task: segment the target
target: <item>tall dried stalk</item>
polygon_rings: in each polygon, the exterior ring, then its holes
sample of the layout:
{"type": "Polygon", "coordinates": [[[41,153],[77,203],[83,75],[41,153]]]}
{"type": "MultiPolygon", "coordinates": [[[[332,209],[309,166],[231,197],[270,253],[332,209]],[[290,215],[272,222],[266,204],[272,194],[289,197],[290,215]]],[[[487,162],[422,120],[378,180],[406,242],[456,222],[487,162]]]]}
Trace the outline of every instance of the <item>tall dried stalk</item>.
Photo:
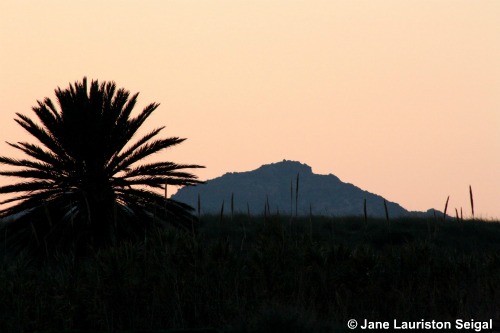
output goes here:
{"type": "Polygon", "coordinates": [[[200,220],[201,214],[201,204],[200,193],[198,193],[197,202],[197,210],[198,220],[200,220]]]}
{"type": "Polygon", "coordinates": [[[472,189],[470,184],[469,186],[470,202],[471,206],[472,218],[474,221],[474,207],[473,194],[472,189]]]}
{"type": "Polygon", "coordinates": [[[389,214],[386,200],[384,198],[384,207],[386,219],[387,222],[390,223],[389,214]]]}
{"type": "Polygon", "coordinates": [[[312,205],[310,202],[309,217],[309,222],[310,232],[309,231],[310,238],[311,243],[312,241],[312,205]]]}
{"type": "Polygon", "coordinates": [[[269,199],[268,195],[266,195],[266,197],[265,210],[266,210],[268,215],[270,216],[271,214],[270,210],[269,199]]]}
{"type": "Polygon", "coordinates": [[[363,206],[364,216],[364,220],[366,226],[367,223],[367,206],[366,199],[365,197],[363,206]]]}
{"type": "Polygon", "coordinates": [[[443,220],[446,220],[446,216],[449,200],[450,196],[448,196],[446,201],[443,215],[443,220]]]}
{"type": "Polygon", "coordinates": [[[309,220],[311,223],[312,219],[312,203],[310,203],[310,205],[309,209],[310,207],[309,212],[309,220]]]}
{"type": "Polygon", "coordinates": [[[297,218],[298,210],[298,201],[299,185],[299,173],[297,173],[296,180],[296,200],[295,215],[297,218]]]}
{"type": "Polygon", "coordinates": [[[222,221],[224,212],[224,201],[223,201],[221,206],[220,215],[220,221],[222,221]]]}
{"type": "Polygon", "coordinates": [[[368,222],[367,215],[367,203],[366,198],[364,198],[363,205],[364,219],[363,236],[365,239],[366,241],[368,225],[367,220],[368,222]]]}
{"type": "Polygon", "coordinates": [[[168,183],[166,180],[165,182],[164,196],[165,200],[165,208],[164,206],[165,212],[165,217],[168,218],[169,218],[168,215],[167,207],[168,193],[168,183]]]}
{"type": "Polygon", "coordinates": [[[233,221],[234,211],[234,193],[231,193],[231,221],[233,221]]]}

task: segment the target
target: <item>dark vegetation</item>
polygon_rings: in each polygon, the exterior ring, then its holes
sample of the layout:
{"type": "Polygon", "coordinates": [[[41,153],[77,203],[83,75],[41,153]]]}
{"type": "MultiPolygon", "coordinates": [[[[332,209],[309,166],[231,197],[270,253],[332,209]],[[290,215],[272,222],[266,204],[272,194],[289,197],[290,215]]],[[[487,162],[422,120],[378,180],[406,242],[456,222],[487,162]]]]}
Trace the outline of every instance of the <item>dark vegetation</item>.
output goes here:
{"type": "Polygon", "coordinates": [[[199,227],[195,232],[173,228],[150,230],[140,242],[125,241],[108,248],[94,250],[76,264],[74,254],[61,254],[39,266],[33,266],[26,256],[4,257],[0,280],[0,332],[17,332],[72,329],[109,332],[114,331],[150,331],[180,328],[213,328],[220,332],[330,332],[334,329],[344,329],[347,319],[400,320],[419,320],[423,318],[441,320],[497,318],[500,314],[500,242],[500,223],[475,220],[409,219],[392,220],[355,218],[296,218],[272,216],[251,217],[235,214],[232,219],[228,216],[202,216],[199,227]]]}
{"type": "Polygon", "coordinates": [[[130,116],[138,97],[110,83],[92,82],[89,88],[85,79],[64,90],[56,89],[59,111],[49,98],[32,108],[41,124],[19,113],[16,121],[36,139],[38,143],[19,142],[10,145],[26,154],[28,159],[0,157],[0,163],[12,168],[0,172],[4,176],[21,178],[21,182],[0,187],[0,193],[16,195],[2,202],[0,232],[0,332],[52,332],[56,331],[115,332],[142,332],[189,328],[203,332],[328,332],[344,329],[347,319],[398,320],[453,320],[457,318],[481,320],[500,317],[500,242],[500,223],[474,220],[472,191],[470,187],[472,220],[463,219],[456,209],[456,220],[447,218],[448,199],[443,215],[428,219],[391,218],[384,200],[385,220],[369,217],[364,200],[364,217],[337,218],[314,216],[310,207],[310,217],[298,217],[299,196],[299,177],[297,173],[295,192],[295,218],[293,214],[293,190],[290,186],[290,215],[272,215],[268,196],[263,216],[235,215],[233,194],[230,203],[230,216],[224,215],[222,205],[220,215],[201,216],[199,199],[196,219],[190,206],[165,197],[167,185],[193,185],[199,183],[195,176],[182,170],[201,166],[160,162],[137,165],[145,158],[182,142],[179,138],[155,139],[161,127],[131,143],[133,136],[159,104],[151,104],[135,117],[130,116]]]}
{"type": "Polygon", "coordinates": [[[176,137],[161,139],[155,138],[164,127],[157,128],[136,140],[134,136],[159,104],[153,103],[148,105],[136,116],[131,116],[139,94],[132,95],[124,89],[117,89],[115,83],[92,81],[88,88],[86,78],[81,82],[77,82],[65,89],[56,88],[57,105],[47,97],[33,108],[39,124],[27,116],[18,113],[15,121],[35,139],[37,143],[23,142],[8,144],[28,157],[24,159],[0,157],[0,163],[11,168],[0,171],[0,175],[17,178],[18,183],[0,187],[0,194],[14,194],[0,204],[6,205],[0,212],[0,218],[9,218],[0,225],[0,234],[4,235],[3,243],[13,252],[30,249],[32,257],[44,257],[59,252],[74,251],[84,253],[89,245],[96,248],[109,246],[122,239],[134,239],[143,234],[145,230],[156,225],[169,223],[187,227],[191,219],[190,206],[166,198],[163,194],[167,185],[191,185],[200,183],[193,174],[187,173],[182,169],[202,167],[197,165],[184,165],[171,162],[160,162],[137,164],[148,157],[180,143],[186,140],[176,137]]]}

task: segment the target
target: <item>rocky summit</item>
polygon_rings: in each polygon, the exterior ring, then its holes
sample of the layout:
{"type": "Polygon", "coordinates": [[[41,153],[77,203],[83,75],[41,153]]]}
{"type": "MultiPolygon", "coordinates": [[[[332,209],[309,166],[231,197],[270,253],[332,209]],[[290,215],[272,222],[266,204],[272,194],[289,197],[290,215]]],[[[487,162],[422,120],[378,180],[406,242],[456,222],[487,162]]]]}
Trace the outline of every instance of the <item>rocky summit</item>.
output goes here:
{"type": "MultiPolygon", "coordinates": [[[[282,162],[263,165],[256,170],[245,172],[230,172],[199,185],[182,188],[171,198],[197,208],[199,195],[201,214],[219,214],[223,204],[225,213],[231,210],[231,197],[233,197],[233,208],[235,213],[263,214],[267,206],[272,214],[290,215],[295,213],[296,208],[297,180],[298,176],[298,199],[297,211],[298,215],[308,215],[311,211],[313,215],[338,216],[359,216],[364,214],[364,200],[366,199],[367,215],[371,217],[385,217],[384,198],[380,196],[361,189],[352,184],[343,182],[333,174],[323,175],[313,173],[311,167],[296,161],[283,160],[282,162]]],[[[386,200],[390,217],[414,216],[432,214],[432,209],[425,213],[408,211],[396,203],[386,200]]]]}

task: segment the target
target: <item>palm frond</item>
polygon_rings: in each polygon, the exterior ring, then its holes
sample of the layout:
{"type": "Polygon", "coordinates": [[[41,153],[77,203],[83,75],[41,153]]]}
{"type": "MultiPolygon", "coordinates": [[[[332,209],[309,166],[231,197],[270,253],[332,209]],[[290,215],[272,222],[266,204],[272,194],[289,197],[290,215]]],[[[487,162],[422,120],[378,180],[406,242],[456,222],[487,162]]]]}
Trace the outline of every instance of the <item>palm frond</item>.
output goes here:
{"type": "Polygon", "coordinates": [[[0,155],[0,164],[4,164],[13,166],[17,166],[31,168],[37,170],[45,171],[49,171],[52,170],[52,165],[47,163],[42,163],[30,160],[20,159],[21,160],[5,157],[1,157],[0,155]]]}
{"type": "Polygon", "coordinates": [[[48,151],[43,150],[42,148],[36,145],[24,142],[20,142],[16,144],[7,142],[11,146],[17,149],[22,151],[26,154],[36,159],[46,163],[52,165],[53,168],[60,169],[65,167],[65,162],[67,165],[67,161],[48,151]]]}
{"type": "Polygon", "coordinates": [[[85,76],[82,81],[69,84],[68,88],[54,90],[58,106],[49,97],[39,101],[32,109],[40,123],[18,112],[15,121],[36,139],[38,143],[23,142],[7,143],[13,148],[25,154],[29,158],[16,158],[0,156],[0,163],[17,169],[0,170],[0,176],[22,179],[17,183],[1,186],[0,193],[14,195],[0,202],[5,207],[0,210],[0,217],[13,217],[12,222],[1,224],[0,228],[8,228],[12,233],[5,241],[16,249],[28,248],[35,249],[42,245],[53,250],[75,248],[89,245],[104,246],[122,237],[133,237],[153,223],[169,223],[180,226],[192,221],[192,207],[166,198],[160,194],[167,184],[177,186],[195,185],[201,183],[196,176],[184,170],[203,167],[195,164],[178,164],[171,162],[139,163],[149,156],[181,143],[186,139],[176,137],[154,139],[165,127],[156,128],[131,144],[134,136],[148,118],[158,107],[159,103],[150,103],[134,118],[132,112],[137,102],[138,93],[132,95],[123,88],[117,89],[115,82],[91,81],[88,86],[85,76]],[[164,217],[155,216],[154,211],[163,212],[164,217]]]}
{"type": "Polygon", "coordinates": [[[56,154],[63,156],[65,155],[65,151],[61,149],[57,142],[42,128],[33,122],[31,119],[24,115],[19,113],[15,114],[21,119],[15,119],[16,122],[33,136],[46,147],[52,151],[56,154]]]}
{"type": "Polygon", "coordinates": [[[196,165],[189,165],[177,164],[170,162],[156,162],[158,163],[144,164],[127,170],[122,178],[128,178],[137,176],[152,175],[162,175],[168,177],[176,177],[192,179],[196,179],[196,176],[186,172],[179,172],[178,170],[184,169],[199,168],[204,168],[204,166],[196,165]]]}
{"type": "Polygon", "coordinates": [[[113,172],[116,168],[117,165],[138,148],[147,142],[158,134],[164,127],[160,127],[147,134],[144,136],[125,151],[120,153],[120,151],[115,151],[112,157],[110,157],[108,164],[106,167],[109,171],[113,172]]]}
{"type": "Polygon", "coordinates": [[[147,157],[160,151],[178,144],[186,140],[179,138],[175,137],[171,137],[166,139],[156,140],[152,142],[146,143],[142,145],[134,151],[126,155],[121,155],[116,158],[120,161],[116,166],[111,172],[114,174],[129,167],[133,164],[147,157]]]}

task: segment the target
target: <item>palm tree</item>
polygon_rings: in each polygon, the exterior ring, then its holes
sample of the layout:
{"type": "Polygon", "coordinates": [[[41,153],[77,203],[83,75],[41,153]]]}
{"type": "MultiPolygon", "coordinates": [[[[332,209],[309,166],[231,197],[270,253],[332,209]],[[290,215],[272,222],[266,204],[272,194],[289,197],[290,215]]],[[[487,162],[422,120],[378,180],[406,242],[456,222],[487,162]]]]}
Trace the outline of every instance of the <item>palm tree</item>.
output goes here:
{"type": "Polygon", "coordinates": [[[197,177],[182,170],[188,168],[199,168],[203,166],[158,162],[138,165],[144,158],[178,144],[186,139],[175,137],[160,139],[154,138],[164,127],[156,128],[133,143],[129,143],[143,123],[160,104],[152,103],[147,106],[135,117],[131,116],[139,94],[132,95],[123,88],[117,89],[115,83],[92,81],[88,90],[87,79],[63,89],[57,88],[55,92],[60,111],[48,97],[32,108],[41,124],[35,122],[27,116],[17,113],[16,122],[38,140],[37,144],[22,142],[8,144],[28,155],[27,160],[0,156],[0,163],[14,168],[0,172],[2,176],[19,177],[23,180],[15,184],[0,187],[0,193],[16,195],[0,203],[7,207],[0,210],[0,218],[5,218],[1,230],[9,248],[17,250],[28,248],[45,250],[80,247],[88,245],[101,246],[113,243],[118,239],[139,234],[149,226],[163,222],[184,225],[192,221],[191,207],[167,198],[161,194],[167,185],[182,186],[198,184],[197,177]]]}

